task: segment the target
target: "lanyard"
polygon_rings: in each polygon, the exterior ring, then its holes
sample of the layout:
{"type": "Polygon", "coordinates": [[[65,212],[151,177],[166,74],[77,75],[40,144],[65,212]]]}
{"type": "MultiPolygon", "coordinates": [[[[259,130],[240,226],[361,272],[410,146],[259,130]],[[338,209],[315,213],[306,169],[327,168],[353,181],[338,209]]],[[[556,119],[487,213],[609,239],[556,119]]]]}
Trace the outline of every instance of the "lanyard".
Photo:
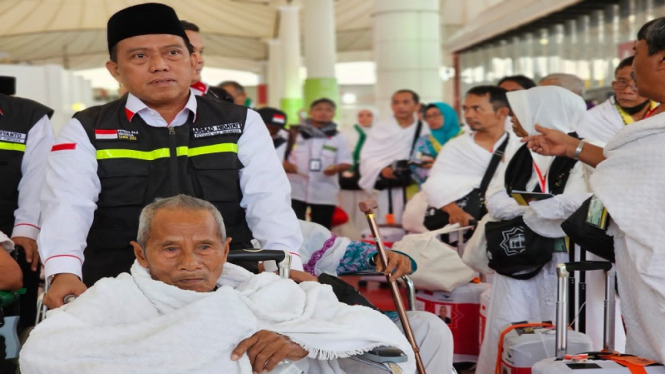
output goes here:
{"type": "Polygon", "coordinates": [[[654,107],[648,111],[647,112],[644,117],[644,119],[645,119],[651,116],[659,106],[655,106],[657,107],[654,107]]]}
{"type": "Polygon", "coordinates": [[[547,179],[548,177],[547,175],[543,176],[538,166],[534,160],[533,165],[533,167],[536,172],[538,178],[538,182],[542,193],[548,193],[547,179]]]}

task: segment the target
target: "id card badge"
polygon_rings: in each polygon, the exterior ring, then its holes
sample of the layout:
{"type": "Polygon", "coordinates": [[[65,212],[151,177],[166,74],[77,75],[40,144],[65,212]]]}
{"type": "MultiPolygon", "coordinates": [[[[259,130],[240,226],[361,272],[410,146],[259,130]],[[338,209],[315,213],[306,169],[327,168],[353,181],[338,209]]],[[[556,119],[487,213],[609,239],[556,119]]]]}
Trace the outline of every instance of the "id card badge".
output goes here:
{"type": "Polygon", "coordinates": [[[313,172],[317,172],[321,171],[322,167],[322,163],[320,159],[310,159],[309,168],[309,170],[313,172]]]}
{"type": "Polygon", "coordinates": [[[591,199],[588,210],[587,214],[586,223],[596,227],[604,230],[607,229],[608,222],[607,218],[608,214],[606,209],[601,201],[594,195],[591,199]]]}

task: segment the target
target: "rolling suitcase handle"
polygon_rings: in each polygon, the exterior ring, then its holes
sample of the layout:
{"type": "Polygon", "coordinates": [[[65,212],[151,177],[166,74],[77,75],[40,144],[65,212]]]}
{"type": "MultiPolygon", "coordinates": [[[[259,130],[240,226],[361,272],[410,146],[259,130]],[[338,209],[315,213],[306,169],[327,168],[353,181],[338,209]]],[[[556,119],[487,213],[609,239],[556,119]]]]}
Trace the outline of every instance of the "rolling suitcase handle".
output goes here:
{"type": "Polygon", "coordinates": [[[568,299],[568,278],[571,272],[578,271],[584,272],[589,271],[603,270],[606,274],[604,317],[603,351],[614,351],[615,336],[614,332],[615,318],[615,296],[616,272],[612,263],[601,261],[583,261],[585,262],[563,263],[557,265],[558,286],[557,291],[556,335],[555,344],[555,357],[560,358],[566,354],[567,346],[567,331],[568,311],[567,307],[568,299]]]}

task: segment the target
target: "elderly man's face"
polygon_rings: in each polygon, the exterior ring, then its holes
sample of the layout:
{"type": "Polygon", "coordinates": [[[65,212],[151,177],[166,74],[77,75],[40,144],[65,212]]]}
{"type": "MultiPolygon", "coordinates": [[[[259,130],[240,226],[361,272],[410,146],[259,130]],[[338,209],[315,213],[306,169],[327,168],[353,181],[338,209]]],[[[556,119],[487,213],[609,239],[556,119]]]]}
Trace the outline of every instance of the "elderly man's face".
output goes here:
{"type": "Polygon", "coordinates": [[[627,66],[618,70],[616,74],[616,78],[614,82],[612,82],[612,86],[615,93],[616,100],[622,107],[629,108],[636,106],[645,102],[647,98],[640,96],[637,91],[635,84],[631,76],[632,70],[632,66],[627,66]]]}
{"type": "Polygon", "coordinates": [[[109,71],[128,91],[148,105],[159,106],[171,104],[175,101],[186,99],[189,94],[189,89],[197,64],[197,55],[190,55],[183,38],[179,36],[163,34],[152,34],[132,37],[122,40],[116,45],[117,55],[117,62],[108,61],[106,66],[109,71]]]}
{"type": "Polygon", "coordinates": [[[137,259],[141,266],[148,268],[152,278],[182,289],[200,292],[208,292],[214,289],[228,255],[230,238],[223,242],[218,233],[217,225],[211,213],[205,210],[161,209],[155,213],[150,229],[150,233],[144,253],[142,248],[135,242],[131,242],[137,259]]]}

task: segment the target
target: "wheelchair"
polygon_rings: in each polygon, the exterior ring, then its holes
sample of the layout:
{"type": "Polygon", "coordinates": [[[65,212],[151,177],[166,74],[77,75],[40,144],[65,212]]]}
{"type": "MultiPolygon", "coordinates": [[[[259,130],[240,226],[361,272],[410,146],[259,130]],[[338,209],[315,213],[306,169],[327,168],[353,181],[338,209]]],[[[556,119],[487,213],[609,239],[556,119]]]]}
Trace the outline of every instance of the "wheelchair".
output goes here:
{"type": "MultiPolygon", "coordinates": [[[[403,374],[403,371],[398,364],[406,361],[407,357],[400,349],[393,347],[378,347],[361,355],[338,360],[340,366],[346,373],[381,374],[388,373],[403,374]]],[[[273,250],[247,249],[232,251],[228,254],[227,262],[234,263],[252,261],[274,261],[278,264],[279,274],[281,278],[289,278],[290,274],[291,260],[291,254],[285,251],[273,250]]],[[[43,305],[43,293],[38,299],[36,323],[40,322],[46,318],[47,307],[43,305]]],[[[73,301],[75,298],[72,294],[65,297],[65,303],[73,301]]],[[[48,285],[45,285],[45,293],[48,289],[48,285]]]]}

